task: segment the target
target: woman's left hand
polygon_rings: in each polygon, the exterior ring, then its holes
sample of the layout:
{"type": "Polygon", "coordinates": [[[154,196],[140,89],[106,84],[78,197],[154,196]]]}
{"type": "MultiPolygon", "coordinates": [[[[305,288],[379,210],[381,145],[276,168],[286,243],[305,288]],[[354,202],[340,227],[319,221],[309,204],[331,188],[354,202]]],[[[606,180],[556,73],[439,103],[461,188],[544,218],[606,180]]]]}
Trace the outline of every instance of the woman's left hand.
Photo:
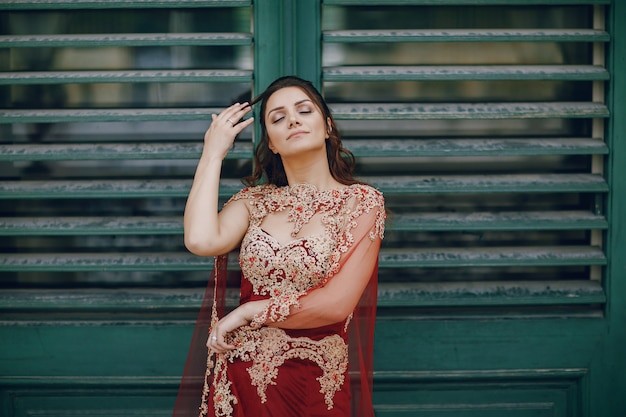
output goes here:
{"type": "Polygon", "coordinates": [[[210,330],[206,346],[217,353],[223,353],[233,349],[237,346],[230,344],[225,341],[226,334],[244,325],[248,325],[257,314],[261,313],[268,303],[268,300],[260,300],[244,303],[218,321],[214,327],[210,330]]]}

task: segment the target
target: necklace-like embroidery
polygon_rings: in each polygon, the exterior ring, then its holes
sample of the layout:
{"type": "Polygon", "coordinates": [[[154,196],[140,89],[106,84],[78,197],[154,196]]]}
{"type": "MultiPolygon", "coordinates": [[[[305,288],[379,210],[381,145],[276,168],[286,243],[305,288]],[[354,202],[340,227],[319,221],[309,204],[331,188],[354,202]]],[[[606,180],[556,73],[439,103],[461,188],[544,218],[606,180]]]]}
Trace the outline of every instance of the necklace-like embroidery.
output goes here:
{"type": "Polygon", "coordinates": [[[288,206],[289,204],[288,221],[292,222],[294,228],[291,234],[292,238],[296,236],[305,224],[307,224],[315,214],[319,211],[321,206],[329,205],[331,202],[324,193],[319,193],[317,189],[314,185],[304,183],[302,184],[297,184],[288,188],[288,206]]]}

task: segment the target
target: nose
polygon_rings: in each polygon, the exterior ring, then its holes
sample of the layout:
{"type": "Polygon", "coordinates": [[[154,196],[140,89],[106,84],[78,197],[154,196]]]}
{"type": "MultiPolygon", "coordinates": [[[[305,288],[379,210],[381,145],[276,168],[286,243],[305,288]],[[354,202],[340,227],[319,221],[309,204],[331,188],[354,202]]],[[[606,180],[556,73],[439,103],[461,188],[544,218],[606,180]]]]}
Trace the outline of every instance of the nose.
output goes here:
{"type": "Polygon", "coordinates": [[[291,127],[299,125],[300,123],[297,112],[292,112],[289,116],[289,127],[291,127]]]}

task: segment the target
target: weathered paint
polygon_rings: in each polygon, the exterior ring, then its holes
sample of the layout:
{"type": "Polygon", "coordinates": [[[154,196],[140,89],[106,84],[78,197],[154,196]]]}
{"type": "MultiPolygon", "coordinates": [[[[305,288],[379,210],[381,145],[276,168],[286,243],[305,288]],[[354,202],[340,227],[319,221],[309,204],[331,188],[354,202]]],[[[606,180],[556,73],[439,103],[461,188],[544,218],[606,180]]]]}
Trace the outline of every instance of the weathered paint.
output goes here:
{"type": "MultiPolygon", "coordinates": [[[[508,174],[506,175],[457,175],[433,176],[362,177],[362,179],[388,194],[443,193],[468,193],[555,192],[607,192],[608,187],[603,177],[596,174],[508,174]]],[[[50,181],[5,181],[0,184],[0,199],[37,198],[49,199],[54,198],[108,198],[181,197],[187,196],[191,184],[189,180],[71,180],[49,182],[50,181]]],[[[220,183],[220,196],[227,197],[244,188],[239,180],[223,179],[220,183]]]]}
{"type": "MultiPolygon", "coordinates": [[[[610,38],[609,34],[603,30],[585,29],[534,29],[498,30],[494,29],[482,30],[448,29],[444,30],[370,30],[326,31],[322,34],[324,42],[341,43],[402,42],[608,42],[610,38]]],[[[419,3],[425,5],[421,0],[419,3]]]]}
{"type": "MultiPolygon", "coordinates": [[[[508,230],[586,230],[591,229],[604,230],[609,227],[604,216],[578,210],[565,211],[497,212],[446,213],[446,212],[392,214],[386,226],[387,231],[471,231],[508,230]]],[[[17,217],[0,219],[0,236],[38,236],[121,235],[181,235],[183,231],[183,222],[181,216],[139,216],[123,217],[109,216],[103,217],[70,216],[66,217],[17,217]]]]}
{"type": "Polygon", "coordinates": [[[433,81],[476,80],[488,81],[499,80],[557,80],[580,81],[609,80],[609,73],[604,67],[596,66],[568,65],[527,65],[523,66],[515,65],[497,65],[483,66],[479,65],[467,66],[436,66],[368,66],[328,67],[323,70],[324,81],[348,81],[352,82],[365,81],[433,81]]]}
{"type": "MultiPolygon", "coordinates": [[[[50,161],[87,160],[118,160],[187,159],[198,159],[201,155],[203,144],[196,141],[194,142],[136,143],[86,143],[64,144],[15,144],[3,145],[0,149],[0,161],[50,161]]],[[[244,159],[252,157],[252,141],[237,141],[236,145],[229,150],[226,159],[244,159]]]]}
{"type": "MultiPolygon", "coordinates": [[[[571,155],[602,155],[608,153],[608,148],[603,140],[590,138],[541,138],[507,139],[484,138],[468,139],[405,139],[376,138],[372,139],[347,139],[342,142],[356,157],[395,157],[472,156],[571,155]]],[[[83,143],[61,144],[7,144],[0,147],[0,161],[101,160],[164,159],[199,159],[203,145],[197,142],[187,143],[183,142],[147,143],[83,143]]],[[[226,155],[226,159],[244,159],[252,157],[252,143],[239,141],[226,155]]]]}
{"type": "Polygon", "coordinates": [[[518,103],[440,103],[436,104],[424,103],[412,103],[348,104],[336,104],[331,107],[335,118],[339,120],[438,120],[461,119],[519,119],[534,118],[538,119],[555,118],[604,118],[610,116],[606,106],[600,103],[584,102],[572,102],[544,103],[520,102],[518,103]]]}
{"type": "MultiPolygon", "coordinates": [[[[252,35],[244,33],[161,33],[159,34],[108,34],[104,35],[88,34],[58,35],[32,35],[12,36],[8,35],[0,36],[0,47],[7,48],[37,48],[50,47],[54,48],[69,47],[77,48],[86,47],[108,47],[115,46],[119,47],[148,46],[243,46],[252,44],[252,35]]],[[[0,3],[0,11],[3,5],[7,3],[0,3]]],[[[104,2],[94,2],[95,3],[104,4],[104,2]]],[[[55,2],[50,5],[59,4],[55,2]]]]}
{"type": "Polygon", "coordinates": [[[0,72],[0,85],[32,85],[55,84],[125,83],[152,83],[156,82],[179,83],[226,82],[230,83],[241,82],[249,83],[252,79],[252,70],[140,70],[138,71],[60,71],[38,72],[0,72]]]}
{"type": "Polygon", "coordinates": [[[74,9],[104,9],[137,8],[147,7],[154,8],[181,8],[212,7],[236,7],[251,6],[252,0],[153,0],[149,1],[143,0],[68,0],[4,0],[0,5],[0,10],[38,10],[59,9],[63,10],[74,9]]]}

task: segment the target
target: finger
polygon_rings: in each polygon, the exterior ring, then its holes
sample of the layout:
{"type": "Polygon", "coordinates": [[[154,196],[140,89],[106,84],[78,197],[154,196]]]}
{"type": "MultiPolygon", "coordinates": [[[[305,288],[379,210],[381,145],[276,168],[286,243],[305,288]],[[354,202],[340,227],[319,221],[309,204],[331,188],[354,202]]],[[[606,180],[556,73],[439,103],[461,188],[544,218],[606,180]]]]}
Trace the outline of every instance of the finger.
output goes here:
{"type": "Polygon", "coordinates": [[[236,134],[238,134],[253,123],[254,122],[254,118],[250,117],[252,118],[249,118],[240,122],[233,126],[235,130],[236,134]]]}
{"type": "Polygon", "coordinates": [[[223,111],[221,115],[222,119],[232,124],[233,126],[239,123],[243,116],[252,110],[251,106],[247,102],[242,104],[237,103],[223,111]]]}
{"type": "Polygon", "coordinates": [[[220,337],[220,332],[215,328],[209,335],[206,345],[206,347],[218,353],[223,353],[226,351],[231,350],[236,347],[225,342],[223,334],[220,337]]]}
{"type": "Polygon", "coordinates": [[[211,340],[213,341],[215,346],[223,352],[229,350],[231,350],[235,348],[235,346],[227,343],[224,338],[224,336],[217,335],[217,340],[213,339],[211,340]]]}
{"type": "Polygon", "coordinates": [[[232,119],[237,121],[241,120],[244,116],[252,110],[252,107],[247,103],[243,103],[234,113],[232,119]]]}
{"type": "Polygon", "coordinates": [[[214,331],[211,331],[208,336],[207,340],[206,345],[208,348],[213,349],[215,345],[215,343],[217,339],[214,331]]]}
{"type": "Polygon", "coordinates": [[[215,340],[211,337],[209,337],[206,344],[209,349],[217,353],[222,353],[225,351],[222,347],[218,345],[217,341],[215,340]]]}
{"type": "Polygon", "coordinates": [[[236,116],[234,115],[240,110],[243,105],[247,105],[247,103],[242,104],[238,103],[236,103],[232,105],[223,110],[219,115],[219,119],[223,121],[227,121],[229,118],[232,119],[236,116]]]}
{"type": "Polygon", "coordinates": [[[250,117],[247,119],[242,119],[245,115],[252,111],[252,108],[246,103],[241,109],[233,114],[234,115],[227,120],[232,123],[233,127],[240,127],[239,132],[252,123],[254,118],[250,117]]]}

